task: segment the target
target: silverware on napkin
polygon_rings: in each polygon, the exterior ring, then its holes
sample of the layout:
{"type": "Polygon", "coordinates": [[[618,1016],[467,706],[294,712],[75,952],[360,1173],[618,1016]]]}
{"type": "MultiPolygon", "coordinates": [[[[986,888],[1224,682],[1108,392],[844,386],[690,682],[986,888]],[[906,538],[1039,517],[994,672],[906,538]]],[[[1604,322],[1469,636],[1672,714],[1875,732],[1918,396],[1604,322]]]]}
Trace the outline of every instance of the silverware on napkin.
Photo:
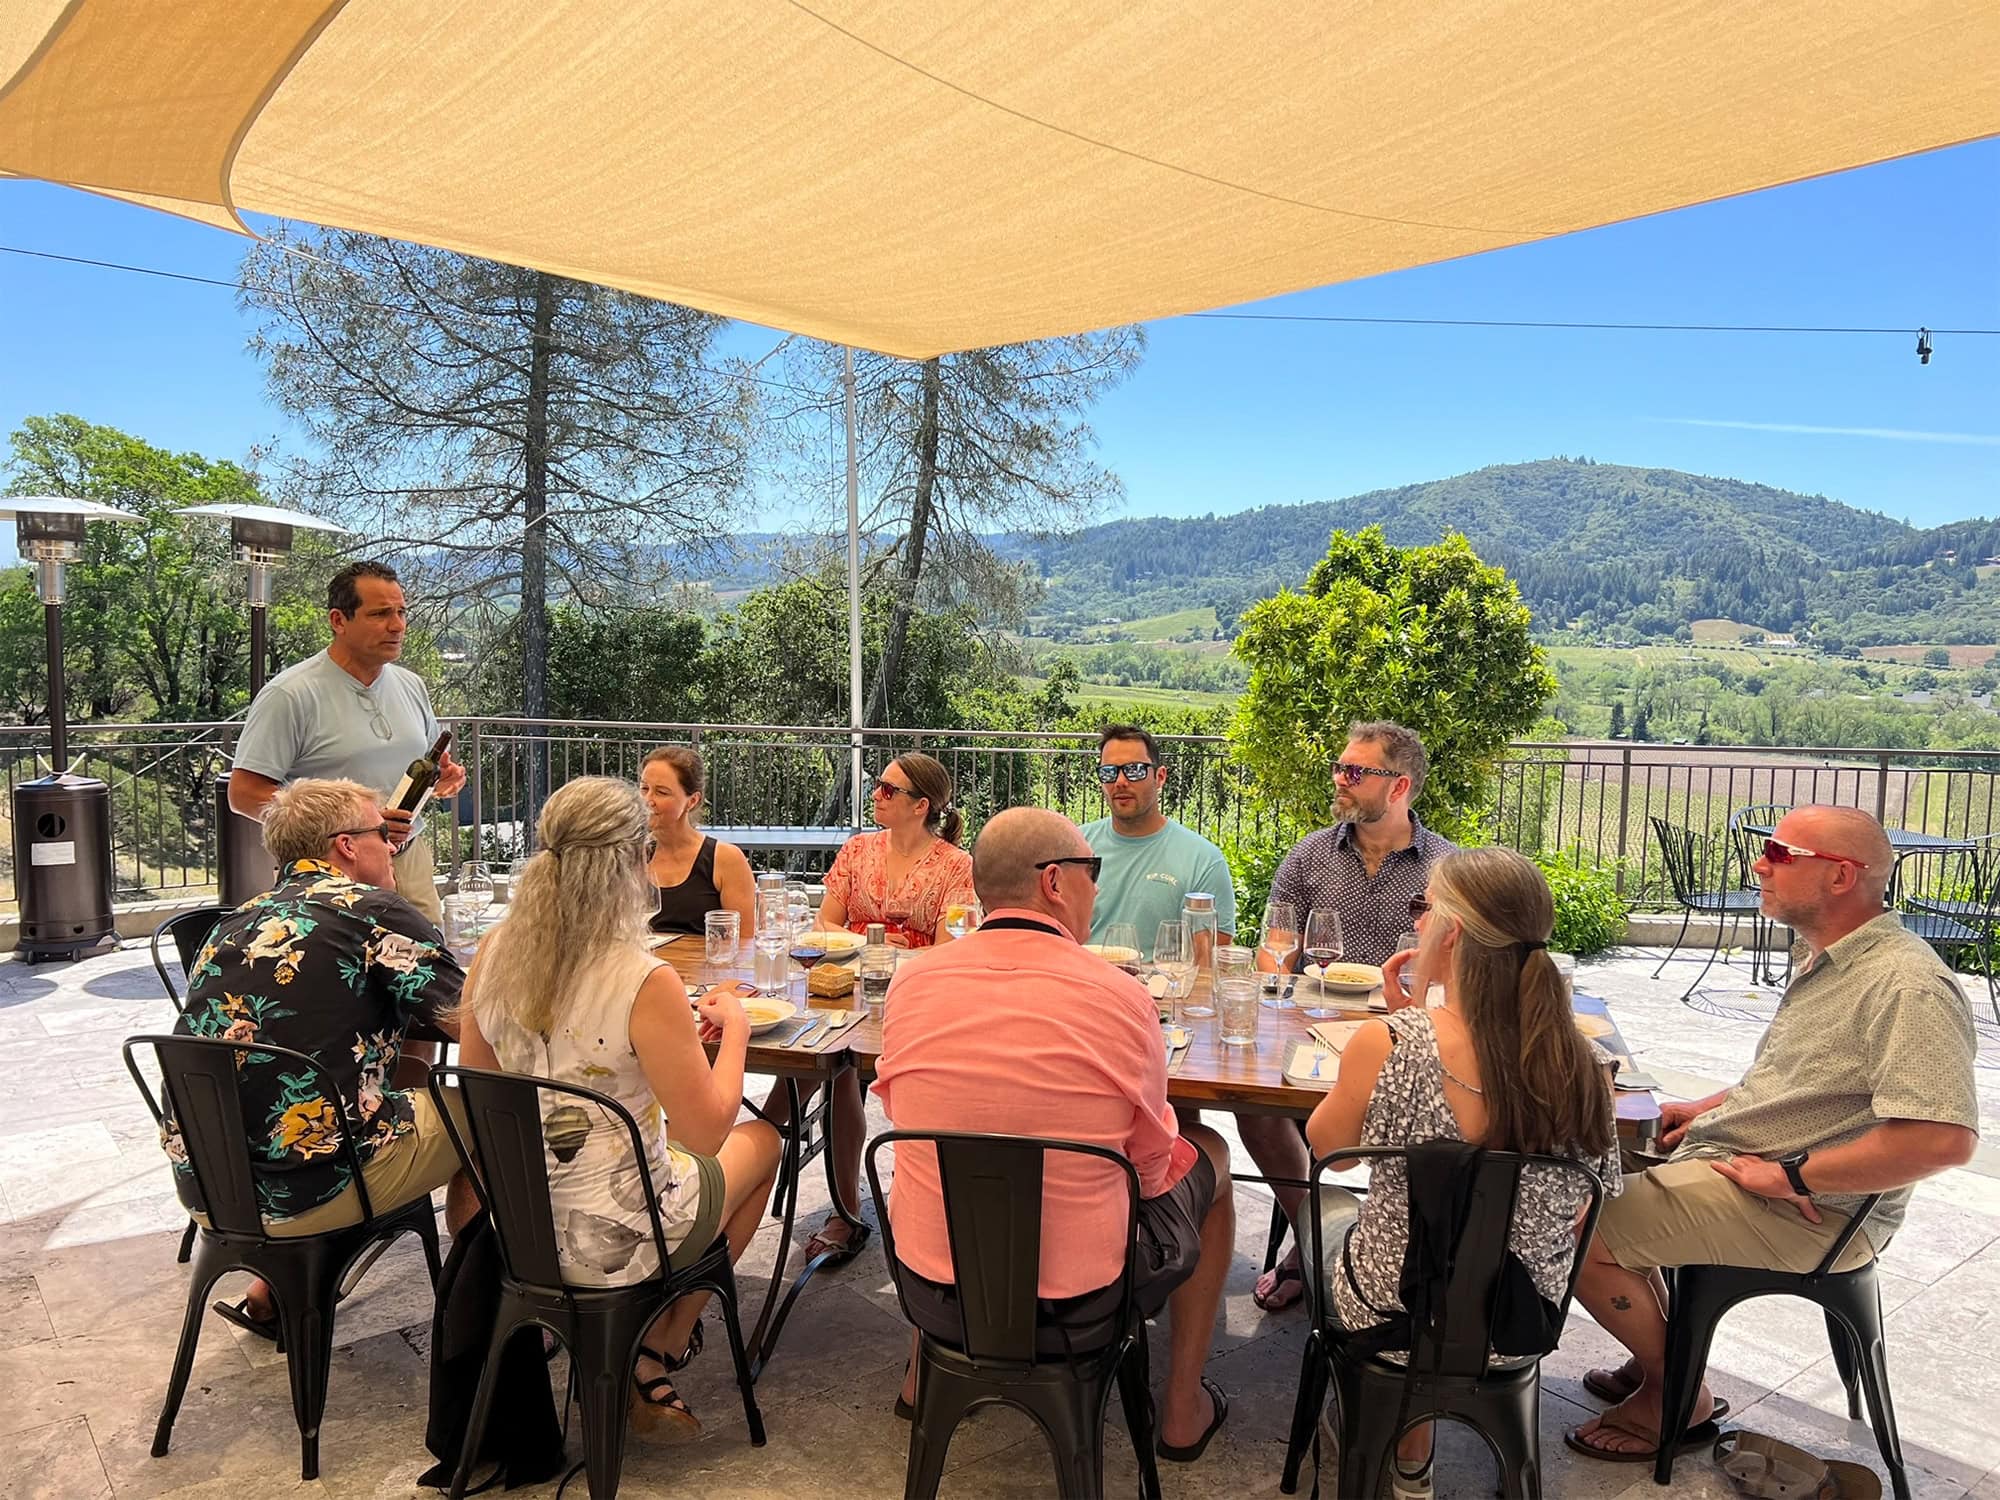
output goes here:
{"type": "Polygon", "coordinates": [[[827,1022],[827,1012],[820,1011],[813,1014],[807,1021],[805,1025],[784,1044],[787,1048],[798,1049],[803,1048],[808,1038],[814,1036],[827,1022]]]}

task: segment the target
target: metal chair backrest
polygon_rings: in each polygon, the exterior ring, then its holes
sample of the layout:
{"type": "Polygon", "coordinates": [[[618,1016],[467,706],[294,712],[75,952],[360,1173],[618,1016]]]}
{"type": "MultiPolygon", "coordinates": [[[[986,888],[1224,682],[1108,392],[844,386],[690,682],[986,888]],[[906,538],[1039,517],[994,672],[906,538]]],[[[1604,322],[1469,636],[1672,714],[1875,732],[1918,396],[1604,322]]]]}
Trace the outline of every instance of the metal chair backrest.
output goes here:
{"type": "Polygon", "coordinates": [[[441,1063],[430,1070],[429,1089],[454,1146],[490,1216],[507,1275],[515,1283],[552,1296],[572,1291],[561,1274],[558,1235],[550,1193],[546,1123],[558,1107],[596,1110],[606,1124],[627,1136],[650,1221],[659,1275],[667,1274],[669,1261],[654,1188],[638,1124],[620,1102],[592,1089],[525,1075],[441,1063]],[[466,1141],[446,1103],[446,1087],[457,1086],[471,1139],[466,1141]]]}
{"type": "Polygon", "coordinates": [[[1755,889],[1758,885],[1752,867],[1762,853],[1763,842],[1769,833],[1755,830],[1774,830],[1778,822],[1793,809],[1790,804],[1752,804],[1735,809],[1730,815],[1728,827],[1737,864],[1739,881],[1743,889],[1755,889]]]}
{"type": "Polygon", "coordinates": [[[976,1133],[889,1130],[872,1139],[865,1161],[893,1281],[906,1318],[914,1323],[905,1282],[910,1273],[897,1257],[889,1210],[876,1163],[885,1145],[928,1147],[935,1151],[962,1328],[961,1351],[976,1363],[1026,1367],[1036,1362],[1044,1170],[1050,1152],[1102,1160],[1119,1171],[1126,1201],[1125,1253],[1119,1275],[1119,1330],[1132,1328],[1139,1180],[1129,1160],[1109,1148],[1055,1139],[976,1133]]]}
{"type": "Polygon", "coordinates": [[[1890,903],[1900,910],[1937,910],[1941,905],[1973,927],[1992,913],[2000,890],[2000,836],[1988,835],[1953,846],[1916,848],[1898,856],[1890,893],[1890,903]]]}
{"type": "Polygon", "coordinates": [[[1676,901],[1684,905],[1690,902],[1700,891],[1695,834],[1691,829],[1670,823],[1662,817],[1654,816],[1649,819],[1661,847],[1662,857],[1676,901]]]}
{"type": "Polygon", "coordinates": [[[184,983],[190,982],[193,964],[219,921],[233,909],[225,905],[202,906],[177,914],[157,926],[150,941],[150,952],[153,964],[165,990],[178,1007],[184,999],[185,989],[177,990],[162,956],[164,942],[171,942],[177,954],[184,983]]]}
{"type": "MultiPolygon", "coordinates": [[[[1546,1168],[1574,1176],[1589,1200],[1577,1245],[1588,1245],[1603,1203],[1603,1183],[1589,1167],[1568,1157],[1483,1150],[1479,1155],[1471,1206],[1453,1251],[1449,1278],[1439,1303],[1444,1309],[1440,1337],[1422,1329],[1413,1330],[1411,1367],[1446,1376],[1476,1378],[1485,1371],[1492,1348],[1496,1285],[1501,1272],[1518,1201],[1521,1173],[1528,1167],[1546,1168]]],[[[1325,1268],[1327,1249],[1322,1240],[1320,1209],[1323,1177],[1331,1170],[1345,1170],[1357,1160],[1368,1163],[1394,1157],[1407,1163],[1426,1143],[1389,1147],[1357,1147],[1315,1161],[1310,1180],[1314,1267],[1325,1268]]],[[[1566,1317],[1583,1259],[1580,1248],[1573,1261],[1555,1319],[1558,1327],[1566,1317]]],[[[1417,1196],[1411,1195],[1412,1212],[1421,1212],[1417,1196]]],[[[1319,1285],[1329,1284],[1323,1269],[1319,1285]]]]}
{"type": "MultiPolygon", "coordinates": [[[[258,1041],[236,1041],[179,1034],[154,1034],[128,1037],[122,1049],[127,1068],[156,1120],[164,1123],[169,1113],[185,1149],[197,1200],[191,1207],[207,1216],[212,1229],[235,1236],[261,1237],[266,1234],[256,1187],[260,1171],[243,1114],[240,1090],[242,1063],[254,1056],[260,1066],[280,1063],[302,1091],[319,1082],[320,1065],[308,1054],[258,1041]],[[150,1046],[159,1066],[168,1109],[165,1114],[138,1064],[136,1050],[150,1046]]],[[[355,1129],[340,1096],[322,1088],[318,1094],[340,1121],[335,1148],[357,1192],[363,1222],[374,1217],[354,1143],[355,1129]]]]}

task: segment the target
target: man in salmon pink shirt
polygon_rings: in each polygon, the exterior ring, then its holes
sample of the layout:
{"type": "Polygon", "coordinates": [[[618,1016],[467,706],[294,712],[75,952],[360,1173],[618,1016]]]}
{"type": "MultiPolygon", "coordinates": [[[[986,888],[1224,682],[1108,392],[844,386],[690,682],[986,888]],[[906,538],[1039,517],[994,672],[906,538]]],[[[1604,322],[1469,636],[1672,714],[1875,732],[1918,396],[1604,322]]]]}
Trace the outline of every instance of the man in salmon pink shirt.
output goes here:
{"type": "MultiPolygon", "coordinates": [[[[1170,1312],[1171,1352],[1158,1438],[1160,1456],[1188,1463],[1199,1457],[1228,1413],[1224,1393],[1203,1374],[1233,1246],[1234,1218],[1226,1145],[1212,1129],[1178,1125],[1166,1095],[1165,1052],[1156,1005],[1138,981],[1079,946],[1090,932],[1098,861],[1078,826],[1058,813],[1020,807],[986,823],[973,852],[973,880],[986,920],[967,938],[906,958],[889,990],[876,1090],[895,1128],[1055,1137],[1111,1148],[1130,1160],[1141,1182],[1135,1300],[1145,1315],[1170,1312]]],[[[1124,1191],[1110,1165],[1052,1153],[1046,1158],[1038,1290],[1056,1353],[1101,1330],[1115,1314],[1127,1232],[1124,1191]]],[[[961,1328],[934,1152],[912,1146],[898,1153],[889,1209],[896,1253],[912,1276],[911,1313],[932,1336],[956,1343],[961,1328]]],[[[904,1402],[914,1400],[914,1370],[905,1381],[904,1402]]]]}

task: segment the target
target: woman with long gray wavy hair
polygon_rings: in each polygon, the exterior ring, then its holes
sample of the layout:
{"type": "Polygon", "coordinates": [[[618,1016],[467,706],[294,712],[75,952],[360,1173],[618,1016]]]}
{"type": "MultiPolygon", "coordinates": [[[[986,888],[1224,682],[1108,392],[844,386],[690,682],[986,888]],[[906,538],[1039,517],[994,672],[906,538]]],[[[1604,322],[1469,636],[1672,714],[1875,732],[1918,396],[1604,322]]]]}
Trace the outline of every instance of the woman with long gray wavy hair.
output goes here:
{"type": "MultiPolygon", "coordinates": [[[[749,1031],[738,985],[715,986],[693,1007],[678,973],[644,945],[655,894],[647,870],[648,811],[637,789],[622,780],[590,776],[566,784],[546,802],[536,827],[540,848],[515,875],[512,913],[484,939],[464,987],[461,1041],[465,1063],[577,1084],[615,1098],[638,1121],[672,1269],[690,1263],[726,1235],[732,1261],[742,1256],[767,1202],[780,1153],[777,1132],[759,1120],[737,1125],[749,1031]],[[719,1042],[713,1066],[703,1050],[703,1032],[719,1042]]],[[[562,1274],[573,1285],[620,1285],[658,1273],[647,1202],[626,1134],[595,1108],[566,1104],[551,1108],[542,1125],[562,1274]]],[[[649,1329],[635,1373],[635,1424],[692,1433],[700,1425],[669,1379],[699,1348],[701,1295],[679,1299],[649,1329]]]]}

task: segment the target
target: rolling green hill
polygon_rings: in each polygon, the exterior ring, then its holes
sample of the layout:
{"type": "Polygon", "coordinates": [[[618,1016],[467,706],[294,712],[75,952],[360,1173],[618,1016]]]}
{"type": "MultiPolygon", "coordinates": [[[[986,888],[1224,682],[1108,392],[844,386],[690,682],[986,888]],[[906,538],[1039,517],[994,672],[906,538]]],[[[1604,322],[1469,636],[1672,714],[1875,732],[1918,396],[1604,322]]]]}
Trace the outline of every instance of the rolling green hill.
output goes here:
{"type": "Polygon", "coordinates": [[[1564,459],[1503,466],[1343,500],[1269,506],[1232,515],[1119,520],[1058,540],[1010,542],[1009,550],[1037,565],[1047,586],[1035,633],[1080,640],[1105,624],[1213,607],[1225,629],[1247,603],[1302,581],[1333,529],[1379,524],[1394,544],[1419,544],[1461,530],[1482,556],[1513,574],[1544,632],[1658,638],[1700,619],[1728,619],[1765,632],[1811,632],[1837,645],[2000,640],[2000,580],[1980,578],[1980,563],[2000,551],[2000,523],[1977,519],[1927,531],[1829,500],[1738,480],[1564,459]]]}

